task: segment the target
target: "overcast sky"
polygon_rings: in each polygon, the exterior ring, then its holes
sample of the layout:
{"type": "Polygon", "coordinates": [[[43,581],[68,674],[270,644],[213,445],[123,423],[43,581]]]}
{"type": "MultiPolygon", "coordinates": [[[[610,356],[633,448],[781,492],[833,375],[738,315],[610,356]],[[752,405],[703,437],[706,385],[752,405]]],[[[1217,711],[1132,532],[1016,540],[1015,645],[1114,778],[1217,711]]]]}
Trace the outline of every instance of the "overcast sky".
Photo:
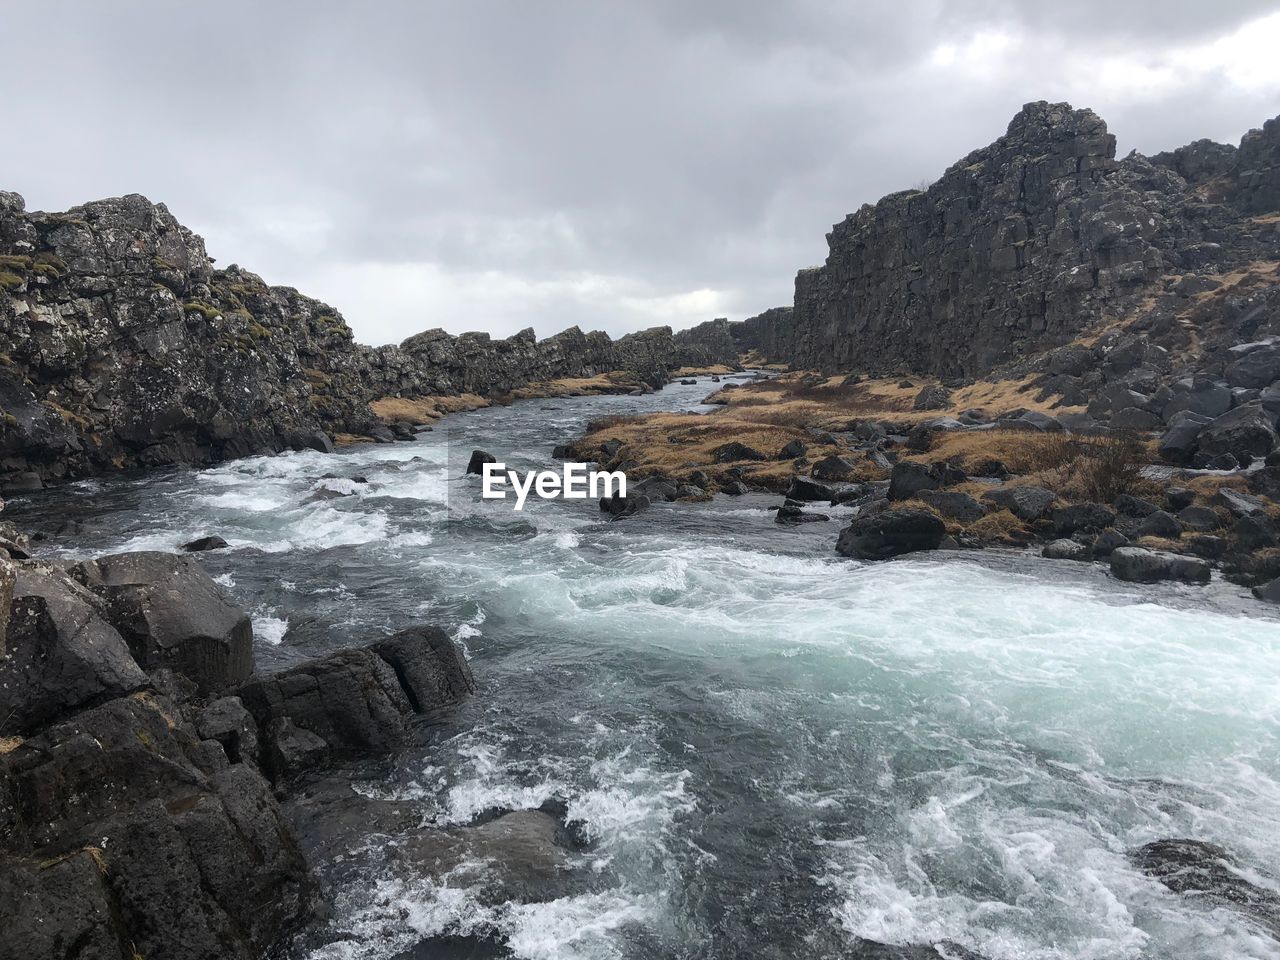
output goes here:
{"type": "Polygon", "coordinates": [[[717,316],[740,318],[790,301],[795,270],[824,260],[829,226],[863,203],[938,176],[951,162],[1000,135],[1023,102],[1047,98],[1095,108],[1119,139],[1120,151],[1156,152],[1203,136],[1230,142],[1280,112],[1280,2],[1125,0],[846,3],[670,0],[540,2],[226,2],[2,0],[6,86],[0,189],[18,190],[32,209],[63,209],[86,200],[135,192],[166,203],[179,219],[205,237],[210,254],[332,303],[366,343],[394,342],[430,326],[508,334],[531,324],[542,337],[572,324],[618,334],[665,322],[679,328],[717,316]]]}

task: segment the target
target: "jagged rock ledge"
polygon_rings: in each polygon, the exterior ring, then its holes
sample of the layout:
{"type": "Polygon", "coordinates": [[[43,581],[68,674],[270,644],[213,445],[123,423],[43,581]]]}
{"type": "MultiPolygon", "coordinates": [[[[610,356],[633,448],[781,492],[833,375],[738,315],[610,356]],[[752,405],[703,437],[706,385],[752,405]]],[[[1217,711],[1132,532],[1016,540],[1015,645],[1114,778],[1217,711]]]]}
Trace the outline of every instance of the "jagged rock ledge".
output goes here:
{"type": "MultiPolygon", "coordinates": [[[[10,532],[11,550],[0,550],[0,900],[0,938],[6,957],[257,958],[272,953],[316,915],[321,891],[298,836],[300,826],[280,803],[291,795],[294,782],[348,758],[391,751],[409,741],[415,719],[455,705],[475,689],[466,661],[445,633],[424,625],[266,677],[254,676],[250,625],[193,558],[161,553],[123,554],[67,565],[13,558],[22,549],[10,532]]],[[[459,844],[457,830],[439,842],[459,844]]]]}
{"type": "Polygon", "coordinates": [[[676,367],[737,362],[737,352],[723,319],[675,335],[665,326],[615,339],[573,328],[539,342],[530,329],[499,341],[479,332],[455,337],[437,329],[418,334],[399,346],[371,347],[358,344],[338,311],[289,287],[272,287],[238,265],[216,270],[201,238],[177,222],[166,207],[135,195],[89,203],[61,213],[27,212],[19,194],[0,191],[0,491],[22,491],[52,480],[162,464],[192,464],[307,447],[329,449],[332,435],[343,433],[392,439],[368,404],[381,397],[501,396],[530,383],[622,371],[657,388],[676,367]]]}

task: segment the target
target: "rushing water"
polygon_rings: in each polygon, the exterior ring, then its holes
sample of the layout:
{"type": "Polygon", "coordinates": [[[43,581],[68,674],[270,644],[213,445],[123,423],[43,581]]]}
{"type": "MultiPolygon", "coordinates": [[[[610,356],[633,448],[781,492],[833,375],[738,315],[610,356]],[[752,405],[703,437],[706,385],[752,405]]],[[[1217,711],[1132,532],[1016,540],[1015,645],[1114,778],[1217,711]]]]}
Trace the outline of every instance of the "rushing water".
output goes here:
{"type": "Polygon", "coordinates": [[[1113,582],[1102,568],[1000,553],[953,554],[867,565],[835,558],[836,523],[779,528],[764,496],[656,506],[641,516],[605,525],[591,502],[480,502],[477,478],[459,478],[471,447],[486,448],[519,469],[551,465],[549,449],[601,413],[698,408],[706,382],[645,397],[537,401],[454,416],[416,443],[242,460],[210,469],[77,483],[13,505],[14,518],[47,532],[50,555],[172,547],[203,533],[221,533],[234,548],[200,557],[255,621],[259,664],[267,670],[419,621],[442,623],[466,646],[482,690],[435,734],[360,789],[410,802],[437,825],[464,824],[491,807],[533,807],[555,796],[592,844],[577,856],[584,883],[549,903],[480,903],[463,880],[434,883],[386,869],[375,856],[344,873],[332,926],[341,939],[314,956],[392,958],[434,935],[491,935],[518,957],[841,957],[859,937],[900,944],[950,939],[993,958],[1280,958],[1280,946],[1232,911],[1166,890],[1131,867],[1125,852],[1152,839],[1186,836],[1220,842],[1260,876],[1280,860],[1280,625],[1235,586],[1142,588],[1113,582]],[[308,503],[318,485],[355,495],[308,503]]]}

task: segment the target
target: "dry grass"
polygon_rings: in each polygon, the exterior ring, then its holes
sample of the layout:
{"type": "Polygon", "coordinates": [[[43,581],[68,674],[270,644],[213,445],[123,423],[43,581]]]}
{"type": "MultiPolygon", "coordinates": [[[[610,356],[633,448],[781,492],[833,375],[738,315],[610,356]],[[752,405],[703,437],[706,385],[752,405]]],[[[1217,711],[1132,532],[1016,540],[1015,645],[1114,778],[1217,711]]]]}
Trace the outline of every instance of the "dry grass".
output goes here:
{"type": "Polygon", "coordinates": [[[547,381],[538,381],[513,390],[508,396],[512,399],[533,399],[572,396],[588,396],[606,394],[627,393],[644,385],[633,375],[624,371],[612,371],[587,378],[563,378],[547,381]]]}
{"type": "Polygon", "coordinates": [[[789,442],[798,439],[806,444],[810,461],[832,454],[846,455],[855,463],[855,478],[880,479],[884,474],[861,454],[851,453],[838,444],[820,444],[800,426],[776,424],[739,416],[736,410],[726,409],[707,415],[664,413],[638,417],[613,417],[593,422],[577,445],[585,454],[609,440],[620,440],[623,445],[615,461],[634,460],[638,465],[628,470],[636,476],[658,475],[681,480],[696,470],[704,470],[715,480],[723,482],[730,467],[741,467],[746,480],[772,489],[784,489],[795,472],[792,460],[743,461],[734,463],[716,463],[714,450],[729,442],[742,443],[772,458],[789,442]]]}
{"type": "Polygon", "coordinates": [[[427,396],[414,398],[384,397],[369,403],[373,413],[386,423],[397,423],[420,424],[433,422],[450,413],[479,409],[491,405],[491,400],[474,394],[461,394],[442,396],[427,396]]]}
{"type": "Polygon", "coordinates": [[[968,526],[966,532],[988,543],[1011,545],[1022,545],[1032,539],[1032,533],[1026,524],[1006,509],[989,513],[968,526]]]}
{"type": "Polygon", "coordinates": [[[850,419],[883,419],[906,425],[945,416],[954,416],[967,409],[977,408],[996,415],[1018,408],[1054,413],[1079,411],[1079,407],[1055,406],[1056,398],[1037,399],[1038,391],[1031,379],[984,381],[953,391],[951,404],[945,409],[922,411],[913,410],[915,398],[923,388],[937,383],[927,378],[893,379],[864,379],[848,385],[843,376],[826,377],[810,373],[796,372],[730,389],[721,389],[708,398],[709,402],[736,408],[752,419],[784,425],[793,424],[832,430],[844,429],[850,419]]]}
{"type": "Polygon", "coordinates": [[[8,737],[0,737],[0,757],[12,752],[24,743],[24,738],[17,736],[12,736],[8,737]]]}
{"type": "Polygon", "coordinates": [[[704,367],[681,367],[671,372],[670,376],[677,378],[682,377],[692,377],[730,374],[736,372],[732,367],[722,364],[716,364],[704,367]]]}

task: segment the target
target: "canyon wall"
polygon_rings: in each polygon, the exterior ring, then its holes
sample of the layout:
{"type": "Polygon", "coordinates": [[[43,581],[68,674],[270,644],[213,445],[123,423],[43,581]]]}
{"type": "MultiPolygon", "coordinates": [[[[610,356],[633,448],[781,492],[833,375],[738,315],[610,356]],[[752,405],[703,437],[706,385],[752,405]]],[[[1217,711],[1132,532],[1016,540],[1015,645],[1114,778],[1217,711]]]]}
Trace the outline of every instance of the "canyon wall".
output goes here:
{"type": "Polygon", "coordinates": [[[619,338],[572,329],[538,342],[530,330],[500,341],[479,333],[453,337],[437,329],[409,338],[403,345],[373,348],[357,344],[340,312],[289,287],[271,287],[238,265],[216,270],[200,237],[178,223],[166,207],[136,195],[85,204],[62,213],[27,212],[20,195],[0,192],[0,491],[36,487],[49,480],[157,464],[202,463],[305,446],[328,448],[333,432],[365,433],[378,428],[368,402],[384,395],[414,396],[470,392],[496,396],[529,382],[625,370],[656,386],[677,366],[736,361],[736,351],[723,320],[675,336],[666,326],[619,338]]]}
{"type": "Polygon", "coordinates": [[[1135,311],[1162,281],[1193,273],[1224,273],[1244,263],[1276,256],[1275,224],[1256,215],[1280,209],[1280,121],[1246,135],[1239,148],[1202,142],[1149,159],[1136,154],[1116,161],[1114,138],[1094,112],[1039,101],[1024,106],[1000,139],[955,163],[929,188],[893,194],[848,216],[829,233],[827,262],[797,274],[793,309],[775,309],[731,327],[740,348],[758,350],[763,359],[830,371],[911,372],[950,377],[974,376],[1022,356],[1063,344],[1135,311]]]}

